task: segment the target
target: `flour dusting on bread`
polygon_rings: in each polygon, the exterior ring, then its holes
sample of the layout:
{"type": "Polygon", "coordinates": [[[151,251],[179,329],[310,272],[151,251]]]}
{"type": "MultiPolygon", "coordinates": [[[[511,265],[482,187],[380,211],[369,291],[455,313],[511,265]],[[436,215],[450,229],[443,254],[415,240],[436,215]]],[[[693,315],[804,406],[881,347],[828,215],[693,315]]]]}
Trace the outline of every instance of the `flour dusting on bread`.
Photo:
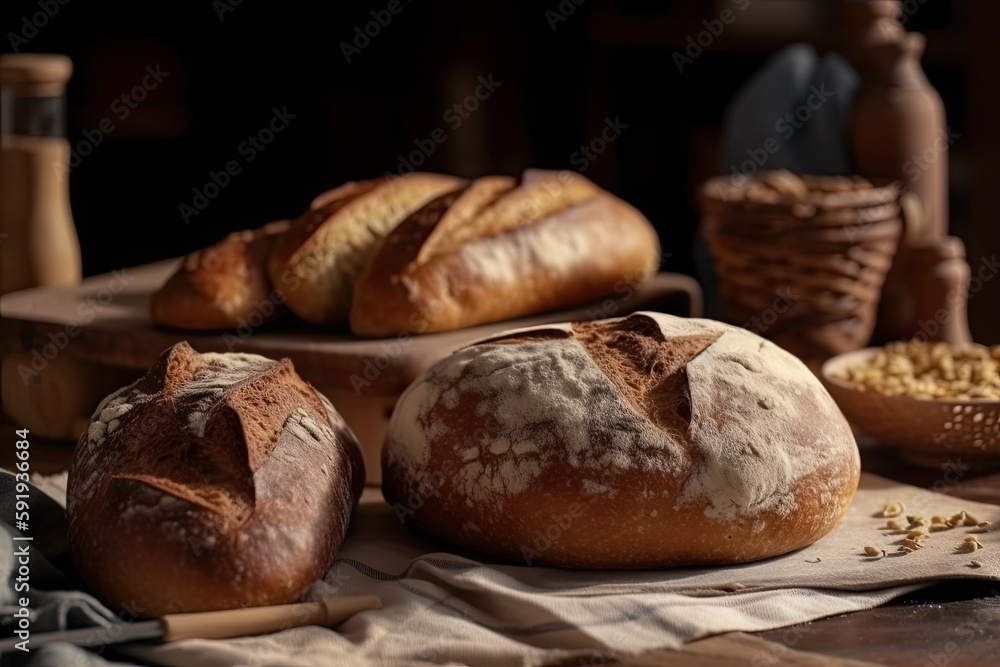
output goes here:
{"type": "Polygon", "coordinates": [[[655,465],[678,466],[684,454],[676,444],[651,427],[622,399],[617,388],[594,364],[576,340],[547,340],[518,344],[490,343],[469,347],[453,355],[448,365],[435,367],[403,396],[390,425],[392,439],[402,445],[392,451],[416,476],[428,477],[434,471],[427,464],[435,440],[455,438],[454,430],[465,430],[458,478],[469,497],[482,501],[523,492],[548,464],[564,460],[574,467],[595,472],[643,465],[644,453],[652,448],[662,452],[655,465]],[[455,400],[455,391],[474,398],[474,411],[455,419],[462,409],[455,400]],[[608,443],[606,447],[593,447],[594,442],[608,443]]]}
{"type": "Polygon", "coordinates": [[[786,515],[796,509],[795,489],[801,480],[819,468],[832,456],[842,455],[836,444],[853,438],[829,395],[815,387],[817,382],[805,365],[773,344],[737,328],[729,328],[716,343],[688,365],[692,403],[691,431],[705,459],[685,486],[680,504],[707,497],[706,516],[730,519],[742,513],[767,509],[786,515]],[[839,425],[818,432],[813,428],[817,422],[839,425]]]}
{"type": "Polygon", "coordinates": [[[810,436],[810,425],[818,418],[837,422],[837,409],[829,395],[815,389],[816,380],[802,363],[773,344],[743,330],[710,320],[676,318],[655,313],[640,313],[627,318],[567,326],[543,326],[509,332],[465,348],[423,374],[401,398],[391,423],[389,458],[425,483],[433,471],[435,442],[460,440],[457,478],[467,497],[477,502],[496,501],[526,491],[547,466],[563,464],[604,476],[584,479],[583,494],[613,497],[619,491],[607,476],[623,470],[656,468],[675,474],[690,467],[679,496],[665,497],[651,489],[638,489],[641,494],[679,508],[692,503],[706,503],[705,516],[726,521],[767,510],[786,515],[796,509],[795,485],[839,452],[833,444],[851,436],[846,426],[810,436]]]}

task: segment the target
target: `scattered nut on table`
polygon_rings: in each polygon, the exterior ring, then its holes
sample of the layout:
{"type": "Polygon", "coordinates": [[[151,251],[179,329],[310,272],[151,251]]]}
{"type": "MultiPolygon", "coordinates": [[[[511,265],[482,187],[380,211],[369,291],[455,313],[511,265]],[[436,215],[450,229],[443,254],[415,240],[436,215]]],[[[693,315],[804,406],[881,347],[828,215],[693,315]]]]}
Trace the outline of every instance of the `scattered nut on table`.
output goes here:
{"type": "Polygon", "coordinates": [[[962,543],[956,548],[956,551],[961,552],[973,552],[984,547],[973,534],[964,539],[962,543]]]}
{"type": "Polygon", "coordinates": [[[951,520],[955,525],[970,526],[976,526],[981,522],[965,510],[963,510],[953,516],[951,520]]]}
{"type": "Polygon", "coordinates": [[[888,518],[900,516],[905,510],[903,503],[898,501],[894,501],[886,504],[881,512],[881,516],[888,518]]]}
{"type": "Polygon", "coordinates": [[[865,554],[870,557],[881,557],[885,556],[885,551],[871,546],[865,546],[864,549],[865,554]]]}

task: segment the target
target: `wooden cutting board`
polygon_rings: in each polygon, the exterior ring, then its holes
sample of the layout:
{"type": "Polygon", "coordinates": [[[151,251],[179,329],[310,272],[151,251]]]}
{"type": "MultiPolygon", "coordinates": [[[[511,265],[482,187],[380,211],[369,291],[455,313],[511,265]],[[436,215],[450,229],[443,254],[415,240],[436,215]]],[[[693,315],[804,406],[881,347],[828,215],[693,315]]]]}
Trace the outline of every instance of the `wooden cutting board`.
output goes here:
{"type": "Polygon", "coordinates": [[[347,332],[313,326],[290,317],[271,325],[228,332],[174,331],[151,323],[149,297],[177,269],[180,258],[88,278],[78,286],[63,288],[35,288],[5,295],[0,300],[0,354],[22,351],[46,355],[63,350],[80,361],[118,368],[146,370],[163,350],[184,339],[200,352],[250,352],[274,358],[289,357],[302,376],[319,387],[344,389],[360,396],[396,396],[425,368],[463,345],[504,330],[552,322],[613,317],[644,309],[688,316],[701,315],[701,291],[696,281],[684,275],[661,273],[637,288],[625,287],[610,299],[579,307],[448,332],[381,339],[358,339],[347,332]]]}

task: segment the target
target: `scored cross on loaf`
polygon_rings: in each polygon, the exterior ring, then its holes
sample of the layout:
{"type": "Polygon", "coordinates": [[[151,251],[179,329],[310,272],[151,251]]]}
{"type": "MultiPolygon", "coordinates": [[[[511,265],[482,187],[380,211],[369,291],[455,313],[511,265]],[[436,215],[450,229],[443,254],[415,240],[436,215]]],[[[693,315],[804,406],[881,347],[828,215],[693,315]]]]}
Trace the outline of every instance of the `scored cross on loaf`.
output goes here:
{"type": "Polygon", "coordinates": [[[529,328],[503,334],[463,348],[426,371],[403,393],[391,418],[383,460],[383,492],[398,514],[429,532],[464,547],[523,561],[582,568],[631,568],[742,562],[778,555],[812,543],[830,531],[845,512],[860,478],[859,454],[848,423],[817,378],[795,357],[753,333],[714,321],[678,318],[657,313],[638,313],[625,318],[529,328]]]}

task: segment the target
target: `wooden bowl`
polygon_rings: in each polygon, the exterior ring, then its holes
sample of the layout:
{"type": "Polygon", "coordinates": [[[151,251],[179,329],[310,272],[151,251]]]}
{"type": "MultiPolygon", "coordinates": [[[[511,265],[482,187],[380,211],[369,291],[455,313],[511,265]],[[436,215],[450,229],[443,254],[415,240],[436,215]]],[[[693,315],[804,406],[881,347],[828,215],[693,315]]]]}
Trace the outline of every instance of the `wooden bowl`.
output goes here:
{"type": "Polygon", "coordinates": [[[983,398],[971,399],[921,399],[903,396],[890,396],[834,376],[848,367],[866,363],[884,348],[867,348],[838,355],[826,361],[819,370],[822,381],[850,423],[885,444],[898,450],[915,463],[937,467],[944,462],[958,459],[975,464],[1000,464],[1000,400],[983,398]]]}

